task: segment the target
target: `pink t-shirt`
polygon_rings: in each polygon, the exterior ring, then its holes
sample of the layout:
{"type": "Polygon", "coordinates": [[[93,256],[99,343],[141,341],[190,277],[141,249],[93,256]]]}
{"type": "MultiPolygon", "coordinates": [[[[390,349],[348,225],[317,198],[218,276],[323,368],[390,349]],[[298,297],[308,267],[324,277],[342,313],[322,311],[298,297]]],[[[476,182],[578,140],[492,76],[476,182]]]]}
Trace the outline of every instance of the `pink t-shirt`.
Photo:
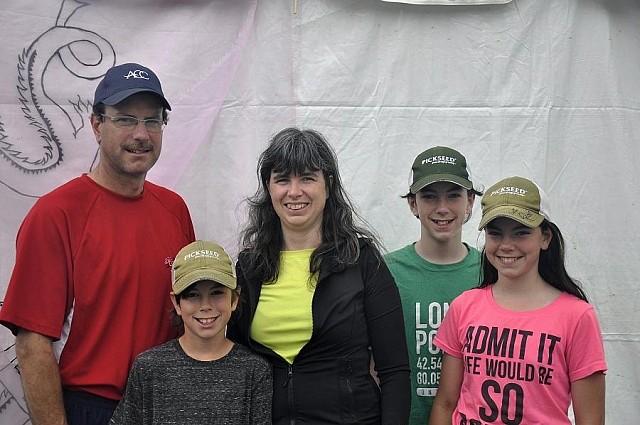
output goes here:
{"type": "Polygon", "coordinates": [[[494,301],[491,286],[467,291],[454,300],[438,331],[434,343],[448,354],[463,360],[464,372],[459,400],[452,418],[454,424],[528,424],[570,424],[568,410],[571,401],[570,382],[607,370],[599,322],[591,305],[568,293],[562,293],[554,302],[543,308],[529,311],[513,311],[502,308],[494,301]]]}

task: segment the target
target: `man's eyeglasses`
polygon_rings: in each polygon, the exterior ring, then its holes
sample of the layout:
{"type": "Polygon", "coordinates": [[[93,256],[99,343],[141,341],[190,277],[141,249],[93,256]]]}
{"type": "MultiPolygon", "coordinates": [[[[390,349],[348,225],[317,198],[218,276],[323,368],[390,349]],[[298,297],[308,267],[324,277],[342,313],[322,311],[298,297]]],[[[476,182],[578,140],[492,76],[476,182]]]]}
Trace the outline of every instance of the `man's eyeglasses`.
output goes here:
{"type": "Polygon", "coordinates": [[[155,119],[138,119],[134,117],[126,116],[111,116],[104,114],[100,114],[101,117],[110,119],[113,124],[117,127],[131,130],[137,127],[139,123],[143,123],[147,131],[151,133],[160,133],[164,128],[166,124],[163,120],[155,119]]]}

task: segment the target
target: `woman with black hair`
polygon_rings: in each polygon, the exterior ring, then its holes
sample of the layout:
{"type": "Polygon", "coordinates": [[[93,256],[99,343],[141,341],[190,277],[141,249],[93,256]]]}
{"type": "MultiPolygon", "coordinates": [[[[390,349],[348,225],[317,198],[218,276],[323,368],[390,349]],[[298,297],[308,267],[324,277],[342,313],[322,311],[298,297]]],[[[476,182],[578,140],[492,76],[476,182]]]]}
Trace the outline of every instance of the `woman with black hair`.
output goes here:
{"type": "Polygon", "coordinates": [[[249,199],[249,221],[243,233],[243,247],[237,263],[238,282],[241,287],[242,314],[232,319],[227,330],[230,338],[246,345],[269,360],[274,371],[273,424],[407,424],[410,407],[409,368],[401,305],[396,285],[379,252],[377,240],[373,233],[354,223],[357,216],[341,182],[335,153],[323,136],[316,131],[286,128],[274,136],[260,157],[258,167],[259,187],[255,195],[249,199]],[[379,386],[370,374],[371,355],[375,360],[379,386]]]}

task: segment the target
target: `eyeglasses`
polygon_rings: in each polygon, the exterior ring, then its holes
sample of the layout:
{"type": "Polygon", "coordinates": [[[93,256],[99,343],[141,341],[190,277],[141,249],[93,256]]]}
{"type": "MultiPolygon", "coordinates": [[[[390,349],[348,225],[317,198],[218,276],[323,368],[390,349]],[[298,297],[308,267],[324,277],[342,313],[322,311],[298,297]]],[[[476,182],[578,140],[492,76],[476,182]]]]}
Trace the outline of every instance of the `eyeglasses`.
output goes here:
{"type": "Polygon", "coordinates": [[[139,123],[143,123],[146,129],[150,133],[159,133],[165,128],[166,122],[162,120],[156,119],[138,119],[134,117],[126,116],[111,116],[104,114],[100,114],[100,117],[107,118],[117,127],[125,129],[132,130],[137,127],[139,123]]]}

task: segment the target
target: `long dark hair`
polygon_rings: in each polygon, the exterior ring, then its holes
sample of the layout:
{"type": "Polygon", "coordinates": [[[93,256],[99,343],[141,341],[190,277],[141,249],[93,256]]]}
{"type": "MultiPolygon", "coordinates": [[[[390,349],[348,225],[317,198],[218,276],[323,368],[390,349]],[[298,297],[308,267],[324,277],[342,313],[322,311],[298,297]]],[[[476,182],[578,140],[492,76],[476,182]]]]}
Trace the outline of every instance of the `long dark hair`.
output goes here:
{"type": "Polygon", "coordinates": [[[272,205],[268,187],[272,171],[283,174],[301,174],[308,170],[313,172],[321,171],[324,177],[328,196],[323,213],[321,228],[321,244],[311,253],[310,270],[311,275],[318,273],[323,259],[331,253],[338,267],[345,267],[356,263],[360,254],[359,238],[365,238],[378,249],[379,243],[374,233],[355,223],[355,219],[364,222],[355,211],[352,203],[344,189],[339,173],[336,154],[325,138],[317,131],[309,129],[303,130],[292,127],[283,129],[271,139],[267,148],[259,157],[257,169],[257,173],[260,184],[255,194],[247,199],[248,207],[248,222],[241,235],[243,266],[243,273],[250,279],[256,279],[264,283],[272,282],[277,278],[279,270],[280,251],[284,248],[284,243],[280,221],[272,205]]]}
{"type": "MultiPolygon", "coordinates": [[[[553,223],[545,219],[540,226],[542,232],[550,232],[552,236],[549,246],[546,250],[541,250],[538,265],[538,272],[543,279],[554,287],[560,290],[571,294],[583,300],[589,302],[578,281],[570,277],[565,267],[565,256],[564,239],[559,228],[553,223]]],[[[481,260],[482,270],[481,279],[479,287],[485,287],[497,282],[498,276],[497,269],[488,261],[485,249],[483,247],[481,260]]]]}

